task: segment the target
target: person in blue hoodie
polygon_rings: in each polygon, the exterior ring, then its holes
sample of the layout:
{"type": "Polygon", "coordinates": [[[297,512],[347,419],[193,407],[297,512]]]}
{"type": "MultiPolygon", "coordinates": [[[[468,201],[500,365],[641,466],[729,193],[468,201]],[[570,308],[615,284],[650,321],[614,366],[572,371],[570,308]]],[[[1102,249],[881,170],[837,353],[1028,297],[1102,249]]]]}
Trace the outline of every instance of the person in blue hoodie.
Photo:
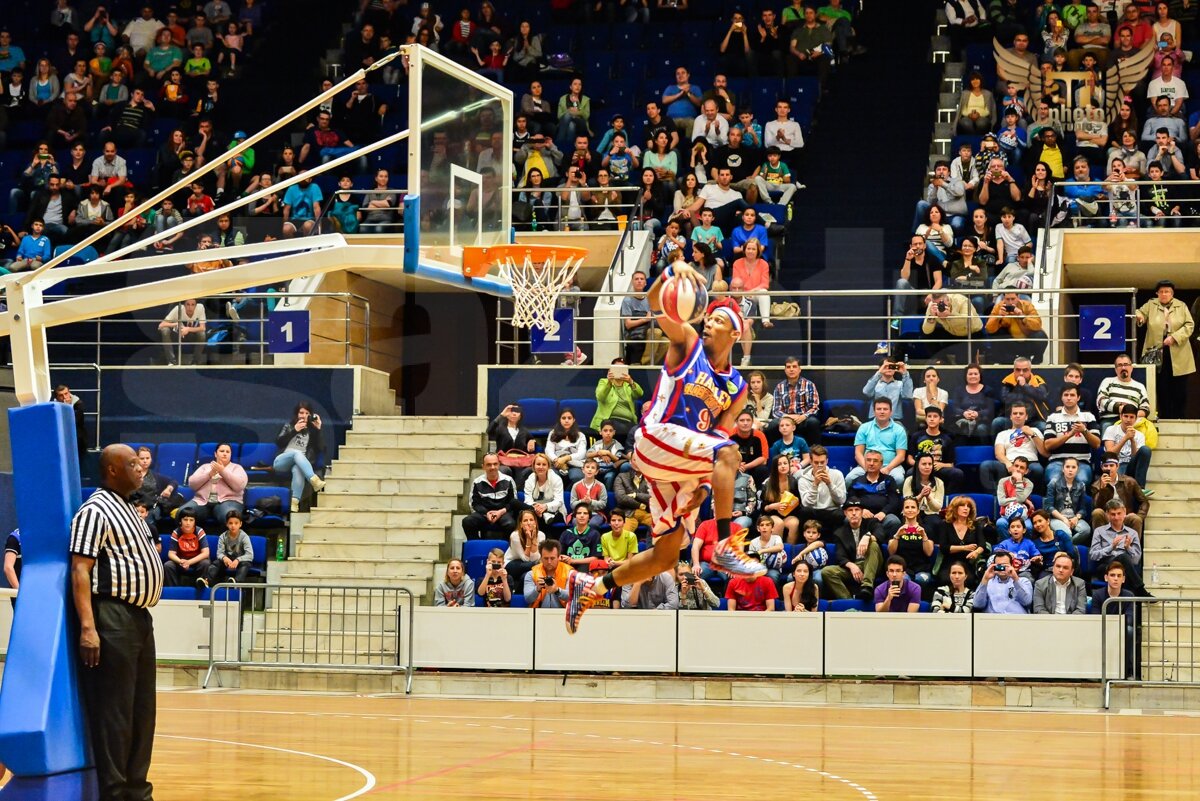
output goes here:
{"type": "Polygon", "coordinates": [[[30,232],[21,237],[15,257],[7,268],[11,272],[17,272],[35,269],[52,258],[52,247],[49,239],[44,233],[44,222],[40,219],[34,219],[31,223],[30,232]]]}

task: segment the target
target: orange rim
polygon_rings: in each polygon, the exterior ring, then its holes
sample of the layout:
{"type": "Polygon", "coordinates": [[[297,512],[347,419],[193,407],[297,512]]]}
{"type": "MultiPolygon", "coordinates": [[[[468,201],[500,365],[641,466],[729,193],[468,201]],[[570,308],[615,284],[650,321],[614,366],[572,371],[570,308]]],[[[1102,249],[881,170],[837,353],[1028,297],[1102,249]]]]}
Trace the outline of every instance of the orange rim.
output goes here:
{"type": "Polygon", "coordinates": [[[554,260],[583,260],[588,254],[588,249],[579,247],[554,245],[509,244],[483,247],[469,246],[463,248],[463,275],[474,278],[486,276],[493,265],[504,262],[510,262],[518,266],[523,265],[527,257],[533,264],[542,264],[554,260]]]}

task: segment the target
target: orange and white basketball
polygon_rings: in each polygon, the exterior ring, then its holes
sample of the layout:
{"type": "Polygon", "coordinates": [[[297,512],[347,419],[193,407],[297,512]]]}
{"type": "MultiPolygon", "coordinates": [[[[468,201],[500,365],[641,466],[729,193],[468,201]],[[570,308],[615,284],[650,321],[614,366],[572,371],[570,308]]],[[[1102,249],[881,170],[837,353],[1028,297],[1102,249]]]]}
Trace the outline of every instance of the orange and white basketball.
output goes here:
{"type": "Polygon", "coordinates": [[[664,315],[669,319],[679,324],[692,323],[703,317],[709,302],[707,290],[701,285],[696,285],[680,277],[672,276],[664,282],[660,292],[660,301],[664,315]]]}

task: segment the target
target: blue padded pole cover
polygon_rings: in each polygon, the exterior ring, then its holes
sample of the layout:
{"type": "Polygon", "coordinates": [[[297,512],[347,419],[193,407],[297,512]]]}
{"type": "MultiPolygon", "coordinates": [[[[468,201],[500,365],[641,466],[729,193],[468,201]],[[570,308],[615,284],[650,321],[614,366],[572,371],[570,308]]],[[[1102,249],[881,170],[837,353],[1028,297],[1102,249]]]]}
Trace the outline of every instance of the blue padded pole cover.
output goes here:
{"type": "Polygon", "coordinates": [[[18,776],[42,776],[79,770],[90,765],[83,705],[79,690],[77,634],[69,585],[69,539],[71,518],[79,506],[81,490],[75,426],[70,406],[52,401],[9,410],[16,511],[21,532],[23,572],[0,695],[0,759],[18,776]]]}

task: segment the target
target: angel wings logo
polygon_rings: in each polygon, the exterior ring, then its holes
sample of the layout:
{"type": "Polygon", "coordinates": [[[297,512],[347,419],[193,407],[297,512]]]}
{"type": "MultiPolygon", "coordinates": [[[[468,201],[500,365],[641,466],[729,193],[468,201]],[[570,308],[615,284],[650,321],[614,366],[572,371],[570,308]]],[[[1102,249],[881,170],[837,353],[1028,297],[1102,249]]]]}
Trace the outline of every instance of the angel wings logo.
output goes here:
{"type": "MultiPolygon", "coordinates": [[[[1116,118],[1124,97],[1146,76],[1152,66],[1155,48],[1153,40],[1127,58],[1121,59],[1105,70],[1101,64],[1091,69],[1067,70],[1057,69],[1053,63],[1040,64],[1028,53],[1020,54],[1003,46],[998,39],[993,39],[997,73],[1001,81],[1012,85],[1016,97],[1024,100],[1036,120],[1059,126],[1063,131],[1070,131],[1085,121],[1097,121],[1107,124],[1116,118]],[[1044,101],[1048,108],[1043,111],[1040,107],[1044,101]]],[[[1095,62],[1085,55],[1082,60],[1084,67],[1095,62]]]]}

